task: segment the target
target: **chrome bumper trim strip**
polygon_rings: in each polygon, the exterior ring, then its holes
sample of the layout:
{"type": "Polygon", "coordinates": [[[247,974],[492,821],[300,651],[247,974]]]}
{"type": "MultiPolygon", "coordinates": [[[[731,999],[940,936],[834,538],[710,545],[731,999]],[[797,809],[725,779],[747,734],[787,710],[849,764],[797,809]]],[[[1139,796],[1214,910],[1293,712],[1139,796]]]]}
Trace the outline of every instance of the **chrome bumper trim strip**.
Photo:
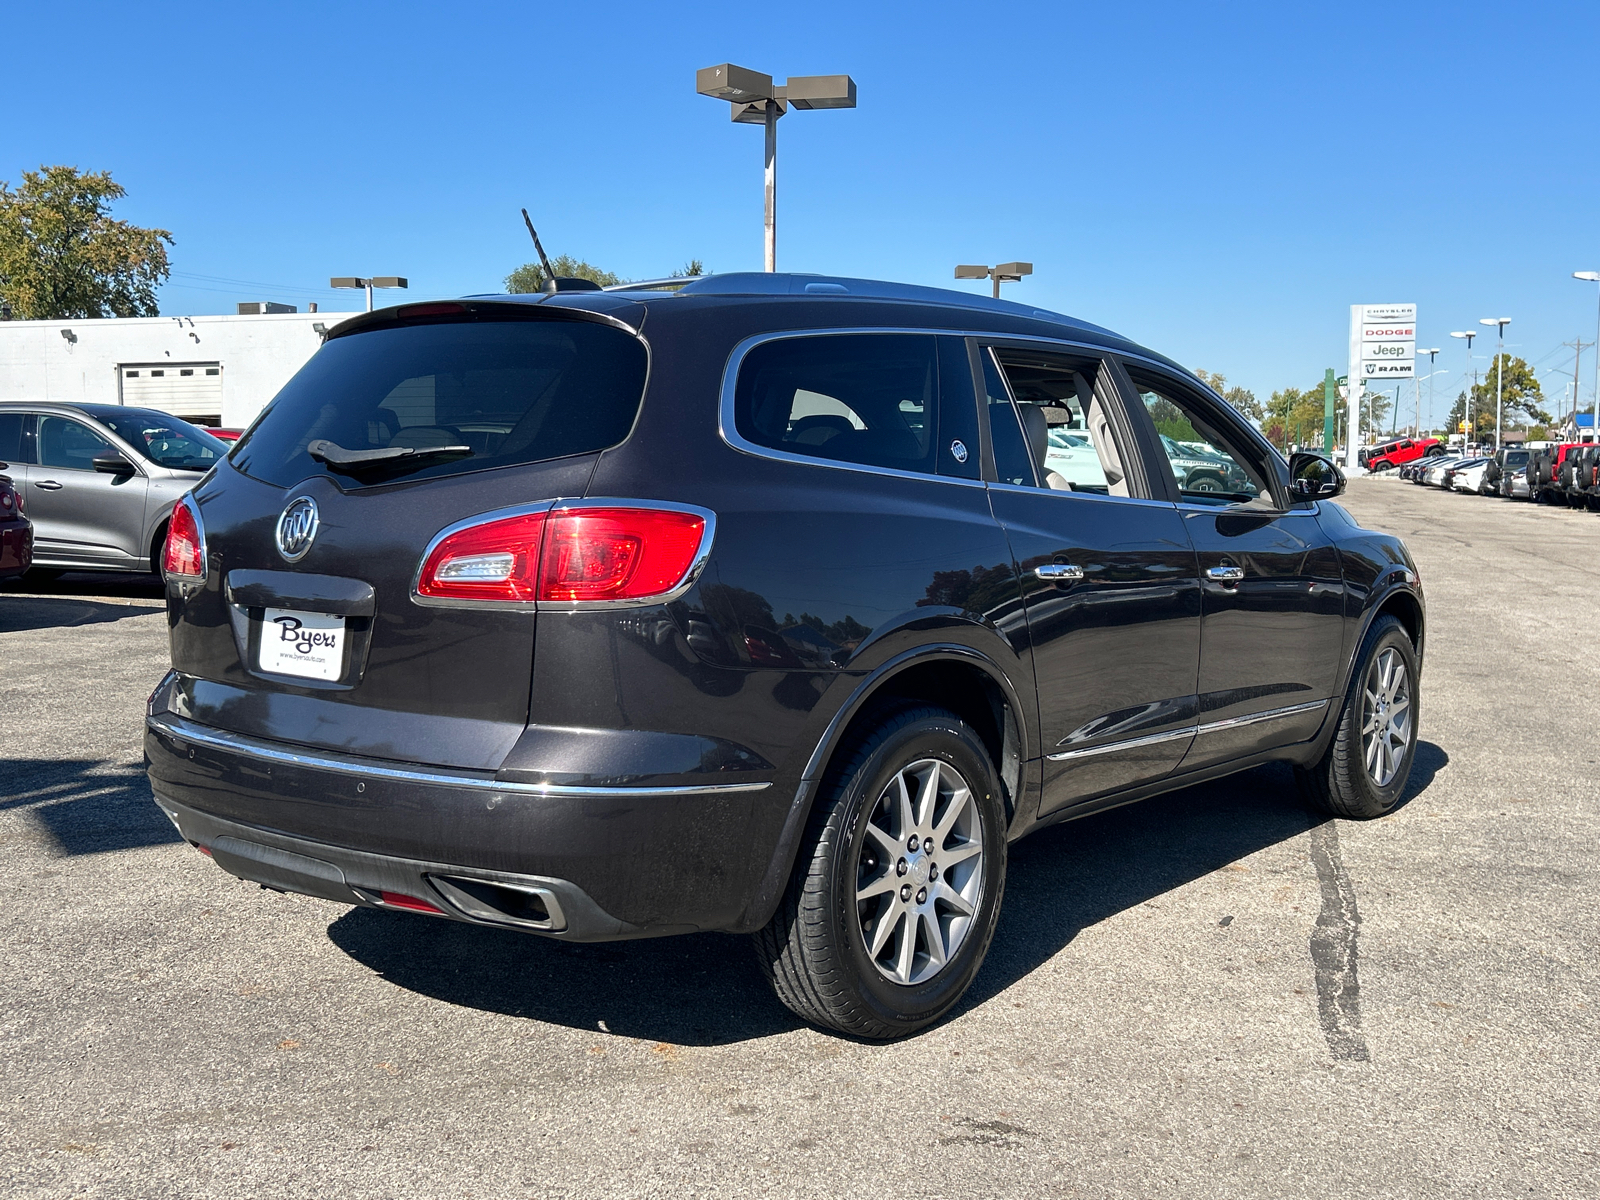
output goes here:
{"type": "Polygon", "coordinates": [[[561,798],[620,797],[645,798],[752,792],[770,788],[770,782],[712,784],[696,786],[647,787],[558,785],[500,781],[490,774],[386,766],[369,759],[290,749],[261,739],[212,729],[170,715],[146,717],[147,728],[176,739],[277,763],[400,782],[561,798]]]}

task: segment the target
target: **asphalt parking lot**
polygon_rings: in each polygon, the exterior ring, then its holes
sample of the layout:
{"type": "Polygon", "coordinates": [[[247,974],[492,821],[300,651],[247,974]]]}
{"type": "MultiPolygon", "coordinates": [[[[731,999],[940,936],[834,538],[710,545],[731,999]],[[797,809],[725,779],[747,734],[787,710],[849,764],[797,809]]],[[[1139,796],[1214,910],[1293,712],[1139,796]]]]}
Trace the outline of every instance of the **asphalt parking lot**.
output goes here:
{"type": "Polygon", "coordinates": [[[1287,770],[1272,767],[1047,831],[1014,847],[1001,927],[983,975],[951,1020],[904,1044],[860,1044],[802,1027],[766,990],[741,939],[714,935],[586,947],[272,893],[234,879],[181,842],[151,801],[140,763],[143,704],[167,657],[158,590],[73,575],[41,591],[0,585],[0,825],[6,934],[0,944],[0,1188],[8,1196],[528,1197],[742,1195],[803,1196],[1579,1196],[1600,1194],[1600,896],[1594,668],[1571,649],[1600,624],[1600,516],[1358,479],[1345,499],[1357,518],[1407,538],[1430,601],[1419,754],[1407,802],[1377,823],[1326,822],[1300,805],[1287,770]]]}

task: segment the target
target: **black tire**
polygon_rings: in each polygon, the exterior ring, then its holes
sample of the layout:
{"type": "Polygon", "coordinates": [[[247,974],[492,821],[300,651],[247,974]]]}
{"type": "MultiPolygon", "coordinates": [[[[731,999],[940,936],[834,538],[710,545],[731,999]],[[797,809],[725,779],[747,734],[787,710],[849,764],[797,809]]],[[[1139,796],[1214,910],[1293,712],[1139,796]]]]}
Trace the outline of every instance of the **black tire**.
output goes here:
{"type": "Polygon", "coordinates": [[[1370,629],[1344,701],[1336,732],[1322,760],[1308,768],[1296,768],[1295,775],[1307,800],[1335,817],[1366,819],[1385,815],[1402,796],[1414,761],[1418,733],[1419,701],[1417,660],[1414,647],[1403,625],[1394,616],[1381,616],[1370,629]],[[1409,685],[1409,728],[1402,758],[1392,777],[1380,785],[1368,768],[1362,725],[1367,705],[1365,685],[1376,661],[1390,650],[1400,659],[1409,685]]]}
{"type": "MultiPolygon", "coordinates": [[[[986,748],[971,727],[944,709],[918,706],[890,714],[837,756],[817,805],[786,894],[769,924],[753,937],[759,963],[782,1003],[808,1022],[862,1038],[891,1039],[914,1033],[943,1017],[963,995],[982,964],[994,932],[1004,888],[1006,861],[1006,818],[1000,783],[986,748]],[[868,838],[867,825],[900,772],[926,759],[949,765],[966,782],[982,834],[982,850],[968,879],[981,878],[973,914],[944,966],[920,982],[900,983],[888,977],[873,960],[866,941],[857,889],[881,844],[868,838]]],[[[908,922],[901,936],[921,937],[925,927],[908,922]]],[[[896,868],[883,861],[883,877],[896,868]]]]}

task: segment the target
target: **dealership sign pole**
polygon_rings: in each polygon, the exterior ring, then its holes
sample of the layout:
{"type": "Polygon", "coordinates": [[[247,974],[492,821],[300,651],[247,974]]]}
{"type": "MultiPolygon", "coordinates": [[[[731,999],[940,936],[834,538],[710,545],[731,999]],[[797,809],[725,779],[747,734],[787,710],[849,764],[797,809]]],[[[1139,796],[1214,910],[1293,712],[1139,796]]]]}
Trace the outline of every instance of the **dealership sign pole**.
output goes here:
{"type": "Polygon", "coordinates": [[[1415,304],[1351,305],[1349,380],[1349,402],[1346,467],[1352,471],[1359,465],[1360,427],[1360,404],[1369,381],[1415,378],[1415,304]]]}

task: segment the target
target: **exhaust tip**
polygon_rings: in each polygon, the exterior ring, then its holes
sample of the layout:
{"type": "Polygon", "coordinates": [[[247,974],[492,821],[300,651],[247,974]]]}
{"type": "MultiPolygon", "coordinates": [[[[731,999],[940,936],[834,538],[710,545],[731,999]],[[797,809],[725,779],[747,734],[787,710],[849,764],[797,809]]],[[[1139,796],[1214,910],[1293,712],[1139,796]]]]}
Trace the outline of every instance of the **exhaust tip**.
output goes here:
{"type": "Polygon", "coordinates": [[[428,875],[427,879],[445,899],[467,916],[479,921],[547,932],[558,932],[566,928],[565,918],[556,895],[547,888],[514,885],[465,876],[428,875]]]}

